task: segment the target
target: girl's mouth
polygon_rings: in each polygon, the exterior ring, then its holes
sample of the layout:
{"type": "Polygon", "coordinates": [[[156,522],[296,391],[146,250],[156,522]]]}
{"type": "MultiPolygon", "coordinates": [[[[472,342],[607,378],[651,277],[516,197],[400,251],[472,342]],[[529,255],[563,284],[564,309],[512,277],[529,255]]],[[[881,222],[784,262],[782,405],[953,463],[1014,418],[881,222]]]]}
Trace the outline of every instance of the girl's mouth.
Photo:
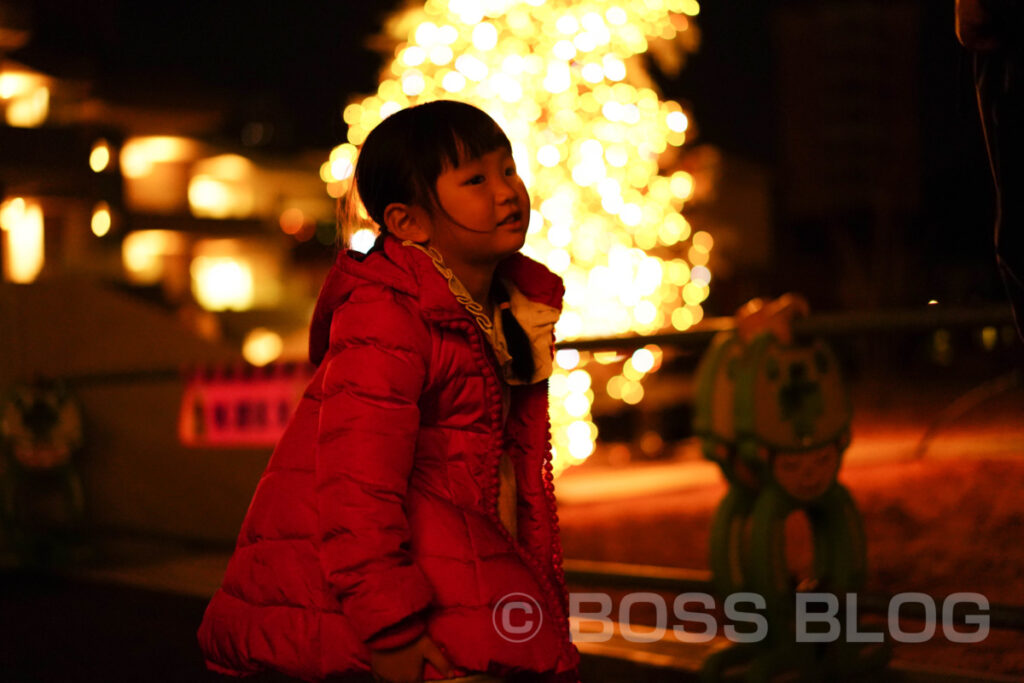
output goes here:
{"type": "Polygon", "coordinates": [[[496,224],[500,226],[506,225],[510,225],[522,221],[522,212],[516,211],[507,216],[496,224]]]}

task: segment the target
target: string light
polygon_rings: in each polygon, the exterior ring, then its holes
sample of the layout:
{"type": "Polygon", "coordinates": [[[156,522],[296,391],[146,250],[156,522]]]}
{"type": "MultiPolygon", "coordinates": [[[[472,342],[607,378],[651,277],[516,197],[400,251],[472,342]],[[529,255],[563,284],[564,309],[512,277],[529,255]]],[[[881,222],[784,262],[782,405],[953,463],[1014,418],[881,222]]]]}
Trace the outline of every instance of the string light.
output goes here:
{"type": "Polygon", "coordinates": [[[100,139],[94,144],[90,153],[89,162],[90,167],[94,172],[99,173],[106,169],[109,165],[111,160],[111,151],[109,145],[106,140],[100,139]]]}
{"type": "Polygon", "coordinates": [[[99,202],[94,208],[90,223],[91,230],[95,236],[102,237],[109,233],[112,223],[112,218],[109,205],[105,202],[99,202]]]}

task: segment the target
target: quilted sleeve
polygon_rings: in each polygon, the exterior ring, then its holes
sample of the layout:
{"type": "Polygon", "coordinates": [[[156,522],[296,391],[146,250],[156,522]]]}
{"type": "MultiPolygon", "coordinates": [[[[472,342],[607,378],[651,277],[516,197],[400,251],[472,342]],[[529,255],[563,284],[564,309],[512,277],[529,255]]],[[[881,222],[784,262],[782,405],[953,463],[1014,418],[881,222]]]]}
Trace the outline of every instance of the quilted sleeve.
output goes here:
{"type": "Polygon", "coordinates": [[[330,345],[324,377],[316,471],[316,491],[319,510],[320,556],[325,578],[358,636],[372,648],[396,647],[417,638],[425,628],[419,613],[433,601],[432,587],[409,554],[410,533],[404,507],[409,477],[412,469],[420,416],[417,403],[423,388],[430,343],[425,323],[408,302],[400,302],[392,290],[369,286],[358,288],[335,312],[331,321],[330,345]]]}

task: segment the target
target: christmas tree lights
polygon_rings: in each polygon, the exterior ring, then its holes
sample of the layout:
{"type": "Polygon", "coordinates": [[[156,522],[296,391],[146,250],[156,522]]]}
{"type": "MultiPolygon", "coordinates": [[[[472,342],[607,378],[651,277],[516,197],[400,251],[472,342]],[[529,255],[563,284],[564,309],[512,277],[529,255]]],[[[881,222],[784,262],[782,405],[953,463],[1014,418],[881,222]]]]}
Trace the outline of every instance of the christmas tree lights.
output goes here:
{"type": "MultiPolygon", "coordinates": [[[[708,233],[693,230],[681,211],[698,189],[693,176],[681,168],[682,148],[691,129],[689,116],[678,102],[661,100],[648,74],[644,57],[650,53],[667,69],[678,68],[686,54],[698,45],[692,18],[700,11],[696,0],[620,0],[616,2],[574,2],[567,0],[432,0],[396,12],[385,29],[392,49],[376,93],[349,104],[343,111],[349,141],[335,148],[320,169],[329,194],[337,199],[349,193],[359,144],[381,120],[402,108],[437,99],[459,99],[485,109],[508,133],[519,173],[529,188],[533,206],[525,253],[544,263],[566,281],[565,309],[555,331],[560,340],[685,329],[700,321],[712,276],[706,265],[714,242],[708,233]]],[[[559,351],[550,387],[555,470],[580,462],[593,453],[597,430],[590,417],[595,388],[629,404],[640,403],[644,394],[642,379],[661,365],[661,350],[650,345],[623,359],[614,355],[559,351]],[[597,388],[585,367],[590,360],[614,366],[617,373],[597,388]]],[[[354,244],[366,244],[365,227],[352,236],[354,244]]]]}

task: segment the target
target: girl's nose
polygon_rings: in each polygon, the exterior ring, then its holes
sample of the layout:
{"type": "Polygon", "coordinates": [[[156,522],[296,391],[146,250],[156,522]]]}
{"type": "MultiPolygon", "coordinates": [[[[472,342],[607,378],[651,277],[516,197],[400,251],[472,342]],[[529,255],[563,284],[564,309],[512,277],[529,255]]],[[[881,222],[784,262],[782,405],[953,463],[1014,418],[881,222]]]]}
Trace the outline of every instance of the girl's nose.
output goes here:
{"type": "Polygon", "coordinates": [[[504,203],[517,197],[517,193],[514,181],[515,178],[502,175],[497,182],[495,189],[495,195],[497,203],[504,203]]]}

